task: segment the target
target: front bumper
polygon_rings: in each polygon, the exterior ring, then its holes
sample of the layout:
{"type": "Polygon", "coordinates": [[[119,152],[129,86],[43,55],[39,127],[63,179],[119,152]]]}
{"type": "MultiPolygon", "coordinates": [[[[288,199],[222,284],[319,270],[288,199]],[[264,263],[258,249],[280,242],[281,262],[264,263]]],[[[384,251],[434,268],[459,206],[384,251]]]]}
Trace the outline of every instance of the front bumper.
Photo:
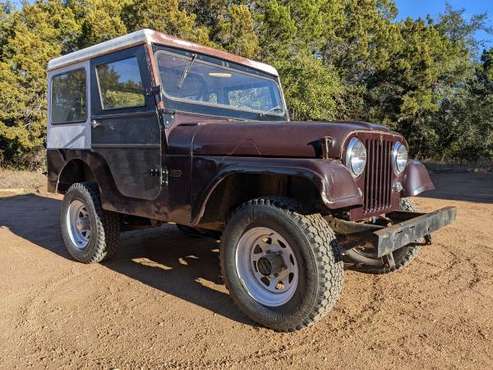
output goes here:
{"type": "Polygon", "coordinates": [[[381,257],[418,240],[443,227],[453,222],[456,218],[456,207],[445,207],[430,213],[424,214],[409,212],[395,212],[387,216],[391,219],[395,220],[393,225],[374,231],[373,234],[376,238],[377,256],[381,257]]]}

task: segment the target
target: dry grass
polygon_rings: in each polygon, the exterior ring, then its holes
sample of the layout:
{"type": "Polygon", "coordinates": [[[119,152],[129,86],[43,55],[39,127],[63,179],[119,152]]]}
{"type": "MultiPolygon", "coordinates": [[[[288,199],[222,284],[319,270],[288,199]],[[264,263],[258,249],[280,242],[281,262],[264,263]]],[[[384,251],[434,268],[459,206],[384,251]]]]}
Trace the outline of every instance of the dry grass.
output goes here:
{"type": "Polygon", "coordinates": [[[46,189],[46,176],[40,172],[32,171],[23,171],[0,168],[0,190],[6,191],[21,192],[37,192],[42,191],[46,189]]]}

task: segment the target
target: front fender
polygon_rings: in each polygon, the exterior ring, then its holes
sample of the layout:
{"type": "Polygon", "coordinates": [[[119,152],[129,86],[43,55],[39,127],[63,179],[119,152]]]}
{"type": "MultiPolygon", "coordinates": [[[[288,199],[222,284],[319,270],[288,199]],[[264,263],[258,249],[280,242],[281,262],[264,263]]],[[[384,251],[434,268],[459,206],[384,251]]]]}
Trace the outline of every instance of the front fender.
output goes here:
{"type": "Polygon", "coordinates": [[[404,197],[415,196],[425,191],[436,189],[426,168],[420,161],[414,160],[410,160],[408,163],[402,179],[403,191],[402,189],[401,195],[404,197]]]}
{"type": "MultiPolygon", "coordinates": [[[[285,175],[306,178],[314,184],[325,206],[330,209],[334,209],[361,205],[363,201],[361,192],[347,168],[338,161],[315,159],[287,159],[265,158],[243,158],[239,157],[229,158],[209,158],[201,160],[212,161],[222,161],[214,165],[220,169],[200,194],[196,202],[192,216],[193,224],[198,223],[203,215],[209,199],[216,188],[229,176],[236,174],[275,175],[285,175]]],[[[212,163],[208,163],[207,167],[211,168],[212,163]]]]}

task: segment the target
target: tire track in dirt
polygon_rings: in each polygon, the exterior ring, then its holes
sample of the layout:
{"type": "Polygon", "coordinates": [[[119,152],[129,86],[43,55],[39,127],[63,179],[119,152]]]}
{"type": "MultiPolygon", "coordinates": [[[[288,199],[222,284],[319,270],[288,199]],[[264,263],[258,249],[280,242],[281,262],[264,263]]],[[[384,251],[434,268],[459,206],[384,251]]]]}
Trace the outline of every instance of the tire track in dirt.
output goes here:
{"type": "Polygon", "coordinates": [[[115,262],[102,266],[84,266],[67,259],[60,248],[55,226],[58,206],[51,198],[36,197],[7,200],[12,220],[3,213],[0,217],[10,230],[0,229],[0,245],[9,244],[3,251],[1,264],[17,267],[6,271],[10,286],[0,305],[0,339],[4,340],[0,349],[0,368],[30,367],[73,368],[269,368],[277,366],[296,368],[447,368],[451,367],[490,368],[493,360],[493,285],[493,238],[488,218],[493,212],[493,204],[462,202],[419,198],[419,202],[428,210],[451,204],[460,206],[457,223],[434,235],[434,245],[424,248],[416,260],[404,271],[389,275],[375,276],[347,271],[344,291],[334,310],[314,326],[304,331],[286,334],[257,327],[233,310],[223,287],[217,281],[218,268],[216,254],[206,250],[210,244],[180,237],[172,227],[161,233],[137,233],[124,236],[125,245],[115,262]],[[17,281],[15,277],[34,275],[17,281]]]}
{"type": "Polygon", "coordinates": [[[477,263],[473,261],[471,257],[458,249],[453,250],[441,244],[432,247],[437,250],[440,249],[441,258],[450,257],[450,261],[439,263],[424,262],[423,264],[434,268],[433,270],[424,273],[421,279],[415,279],[424,282],[422,292],[433,298],[437,298],[445,294],[459,296],[465,291],[473,288],[483,280],[484,276],[480,271],[477,263]],[[437,285],[443,288],[438,289],[437,285]]]}
{"type": "Polygon", "coordinates": [[[378,276],[367,275],[368,279],[372,279],[369,291],[366,292],[367,294],[364,302],[360,302],[358,307],[352,305],[350,310],[344,309],[340,311],[344,316],[341,326],[349,330],[357,330],[366,324],[372,321],[375,316],[380,312],[382,307],[386,304],[384,289],[381,283],[382,279],[378,276]]]}
{"type": "MultiPolygon", "coordinates": [[[[41,289],[29,293],[27,297],[27,301],[19,307],[19,312],[18,327],[20,328],[28,326],[34,328],[37,323],[38,328],[44,322],[39,322],[44,316],[44,313],[55,295],[59,295],[61,293],[60,289],[65,286],[69,285],[73,280],[88,276],[99,267],[96,265],[91,265],[89,266],[85,266],[82,272],[78,266],[72,268],[68,274],[60,275],[54,277],[44,282],[41,289]]],[[[73,291],[77,288],[73,287],[67,290],[69,291],[73,291]]]]}

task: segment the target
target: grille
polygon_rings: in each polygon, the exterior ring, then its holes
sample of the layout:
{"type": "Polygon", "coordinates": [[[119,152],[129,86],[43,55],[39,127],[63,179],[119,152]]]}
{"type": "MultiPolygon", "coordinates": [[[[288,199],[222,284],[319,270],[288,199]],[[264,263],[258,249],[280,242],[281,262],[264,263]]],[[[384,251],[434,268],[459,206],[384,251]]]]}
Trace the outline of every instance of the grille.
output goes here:
{"type": "Polygon", "coordinates": [[[392,174],[391,153],[393,142],[389,140],[377,138],[366,139],[367,157],[367,165],[365,173],[364,188],[364,214],[374,213],[391,207],[391,194],[392,174]]]}

